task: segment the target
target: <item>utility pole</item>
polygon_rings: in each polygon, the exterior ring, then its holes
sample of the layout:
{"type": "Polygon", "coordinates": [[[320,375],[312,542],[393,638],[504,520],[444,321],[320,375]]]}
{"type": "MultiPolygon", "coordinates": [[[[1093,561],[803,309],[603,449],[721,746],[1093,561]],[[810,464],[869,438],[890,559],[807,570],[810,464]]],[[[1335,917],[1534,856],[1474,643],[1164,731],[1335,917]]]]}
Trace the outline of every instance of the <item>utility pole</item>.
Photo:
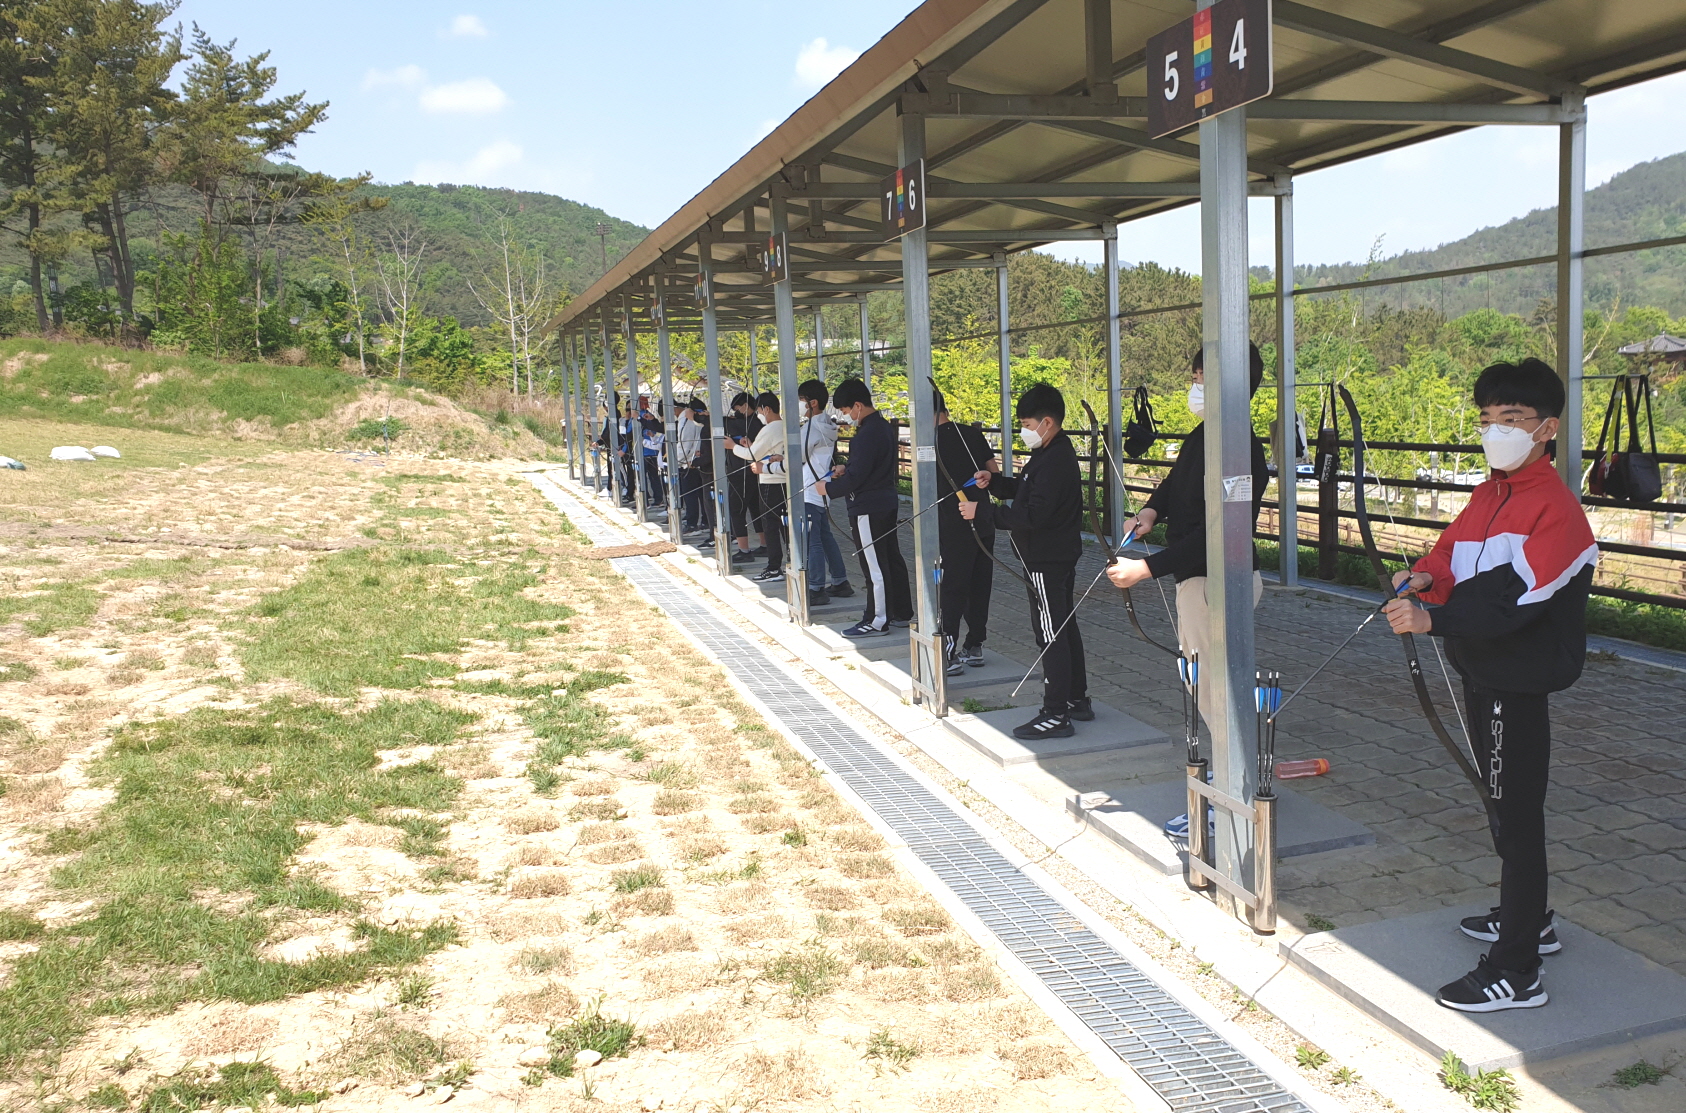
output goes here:
{"type": "Polygon", "coordinates": [[[600,222],[595,225],[594,233],[600,240],[600,246],[602,273],[606,275],[608,268],[606,250],[606,238],[612,231],[611,225],[600,222]]]}

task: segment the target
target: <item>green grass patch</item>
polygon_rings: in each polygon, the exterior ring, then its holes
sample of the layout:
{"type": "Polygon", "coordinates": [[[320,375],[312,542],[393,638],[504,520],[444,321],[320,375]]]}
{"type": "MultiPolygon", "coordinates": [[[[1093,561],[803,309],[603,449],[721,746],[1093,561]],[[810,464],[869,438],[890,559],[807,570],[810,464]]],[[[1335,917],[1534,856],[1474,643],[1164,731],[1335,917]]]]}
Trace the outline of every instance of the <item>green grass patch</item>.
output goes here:
{"type": "Polygon", "coordinates": [[[1627,1067],[1621,1068],[1613,1072],[1611,1081],[1614,1086],[1624,1089],[1634,1089],[1642,1085],[1656,1085],[1667,1075],[1667,1071],[1642,1059],[1627,1067]]]}
{"type": "Polygon", "coordinates": [[[365,384],[360,379],[331,368],[229,363],[176,353],[139,351],[94,344],[21,339],[0,342],[0,360],[24,354],[16,374],[0,380],[0,416],[49,418],[92,425],[173,430],[211,409],[228,421],[267,421],[275,428],[324,417],[338,405],[353,398],[365,384]]]}
{"type": "Polygon", "coordinates": [[[395,473],[378,477],[377,482],[388,486],[397,487],[416,484],[441,483],[464,483],[466,479],[457,475],[442,473],[433,474],[415,473],[395,473]]]}
{"type": "Polygon", "coordinates": [[[380,419],[368,418],[360,421],[346,433],[347,439],[353,441],[379,441],[397,437],[410,428],[407,422],[397,418],[386,418],[380,419]]]}
{"type": "Polygon", "coordinates": [[[1514,1080],[1507,1070],[1477,1071],[1472,1075],[1453,1051],[1447,1051],[1440,1065],[1439,1078],[1445,1088],[1463,1097],[1474,1109],[1508,1113],[1517,1108],[1522,1097],[1514,1080]]]}
{"type": "Polygon", "coordinates": [[[68,582],[59,582],[46,585],[29,593],[13,593],[0,598],[0,623],[24,615],[23,628],[30,636],[39,637],[85,625],[98,610],[103,598],[100,593],[82,585],[68,582]]]}
{"type": "MultiPolygon", "coordinates": [[[[136,1108],[143,1113],[175,1113],[179,1110],[239,1107],[255,1108],[266,1103],[286,1107],[318,1104],[329,1097],[328,1091],[295,1090],[285,1085],[269,1064],[258,1061],[229,1063],[217,1069],[190,1068],[163,1080],[143,1093],[136,1108]]],[[[118,1104],[106,1108],[124,1108],[118,1104]]],[[[107,1094],[108,1101],[116,1095],[107,1094]]]]}
{"type": "Polygon", "coordinates": [[[39,671],[35,666],[23,661],[12,661],[8,662],[0,662],[0,683],[30,680],[37,676],[39,671]]]}
{"type": "Polygon", "coordinates": [[[451,660],[470,638],[500,641],[516,651],[550,630],[536,630],[527,624],[562,622],[573,613],[568,607],[529,599],[523,592],[540,580],[525,569],[477,566],[473,583],[459,584],[464,572],[443,552],[383,545],[347,551],[315,562],[300,583],[264,597],[256,607],[257,616],[269,618],[242,653],[248,680],[294,679],[330,695],[351,695],[365,687],[411,689],[458,671],[451,660]]]}
{"type": "Polygon", "coordinates": [[[921,1047],[915,1042],[904,1042],[895,1039],[887,1025],[872,1032],[862,1056],[864,1060],[874,1062],[875,1068],[881,1069],[885,1067],[894,1070],[905,1070],[911,1061],[921,1053],[921,1047]]]}
{"type": "Polygon", "coordinates": [[[612,876],[612,886],[616,891],[624,893],[635,893],[648,888],[659,887],[664,884],[659,870],[655,866],[646,864],[628,870],[616,871],[612,876]]]}
{"type": "Polygon", "coordinates": [[[822,945],[811,944],[798,950],[784,952],[773,959],[762,971],[762,976],[772,982],[785,985],[793,999],[801,1000],[822,995],[836,988],[837,982],[848,969],[848,962],[822,945]]]}
{"type": "Polygon", "coordinates": [[[570,1077],[574,1069],[574,1056],[581,1050],[595,1050],[606,1059],[626,1056],[634,1048],[643,1044],[633,1021],[602,1016],[600,999],[594,999],[586,1004],[579,1015],[569,1023],[551,1028],[548,1033],[551,1058],[547,1067],[550,1073],[559,1077],[570,1077]]]}
{"type": "Polygon", "coordinates": [[[1587,628],[1590,633],[1620,638],[1662,648],[1686,651],[1686,610],[1599,597],[1589,598],[1587,612],[1587,628]]]}
{"type": "MultiPolygon", "coordinates": [[[[125,726],[89,772],[97,783],[112,785],[116,797],[91,824],[52,832],[45,840],[47,852],[79,855],[52,875],[64,895],[98,901],[92,919],[35,933],[38,950],[20,959],[0,993],[0,1069],[32,1051],[63,1048],[98,1017],[169,1010],[185,1000],[233,1000],[254,1003],[357,982],[410,964],[456,939],[454,925],[433,924],[416,935],[358,923],[359,949],[288,964],[258,954],[272,927],[263,910],[277,906],[324,912],[350,911],[352,902],[304,875],[289,875],[287,862],[310,841],[302,824],[336,825],[353,816],[372,822],[413,823],[384,819],[386,808],[436,812],[450,807],[462,784],[427,761],[377,771],[378,751],[403,746],[448,744],[473,717],[426,701],[386,701],[360,713],[278,699],[251,710],[200,709],[176,718],[125,726]],[[250,897],[246,904],[205,898],[207,893],[250,897]]],[[[423,851],[437,845],[431,820],[425,830],[406,831],[405,843],[423,851]]]]}

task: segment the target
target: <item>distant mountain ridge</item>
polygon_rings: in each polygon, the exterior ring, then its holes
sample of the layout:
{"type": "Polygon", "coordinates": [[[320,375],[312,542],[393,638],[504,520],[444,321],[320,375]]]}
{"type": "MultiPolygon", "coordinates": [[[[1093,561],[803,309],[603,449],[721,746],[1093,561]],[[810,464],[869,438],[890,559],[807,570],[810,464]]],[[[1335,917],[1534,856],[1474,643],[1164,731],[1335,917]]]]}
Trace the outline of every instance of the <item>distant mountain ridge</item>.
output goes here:
{"type": "MultiPolygon", "coordinates": [[[[1585,195],[1586,247],[1591,248],[1686,234],[1686,156],[1685,152],[1632,166],[1585,195]]],[[[1371,265],[1362,263],[1304,265],[1296,268],[1296,283],[1305,287],[1403,275],[1554,254],[1557,212],[1554,205],[1429,250],[1404,252],[1371,265]]],[[[1543,299],[1555,299],[1555,268],[1544,266],[1437,280],[1370,291],[1366,297],[1395,305],[1442,307],[1449,318],[1486,306],[1508,313],[1531,314],[1543,299]]],[[[1686,315],[1686,244],[1636,253],[1591,258],[1586,263],[1585,288],[1588,305],[1607,309],[1619,299],[1621,306],[1654,305],[1676,316],[1686,315]]]]}

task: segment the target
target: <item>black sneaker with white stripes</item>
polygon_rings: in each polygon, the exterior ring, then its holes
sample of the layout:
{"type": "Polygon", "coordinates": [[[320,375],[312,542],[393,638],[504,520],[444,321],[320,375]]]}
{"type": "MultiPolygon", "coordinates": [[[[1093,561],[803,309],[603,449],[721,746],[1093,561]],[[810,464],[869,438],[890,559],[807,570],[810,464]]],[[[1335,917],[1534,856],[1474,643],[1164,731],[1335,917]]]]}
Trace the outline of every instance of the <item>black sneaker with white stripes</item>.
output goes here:
{"type": "Polygon", "coordinates": [[[1027,740],[1070,737],[1076,734],[1069,715],[1040,712],[1036,718],[1014,729],[1013,733],[1016,738],[1027,740]]]}
{"type": "Polygon", "coordinates": [[[982,645],[965,645],[960,648],[958,659],[968,666],[976,668],[985,667],[982,645]]]}
{"type": "Polygon", "coordinates": [[[1068,715],[1073,721],[1086,722],[1093,721],[1096,717],[1093,709],[1092,700],[1088,697],[1068,701],[1068,715]]]}
{"type": "Polygon", "coordinates": [[[1487,956],[1483,955],[1475,969],[1458,980],[1441,987],[1436,1001],[1443,1006],[1463,1012],[1483,1013],[1545,1006],[1550,1000],[1542,985],[1539,968],[1527,973],[1503,970],[1488,964],[1487,956]]]}
{"type": "Polygon", "coordinates": [[[866,621],[863,621],[839,631],[842,636],[848,638],[861,638],[886,636],[892,633],[892,628],[887,624],[882,627],[877,627],[866,621]]]}
{"type": "MultiPolygon", "coordinates": [[[[1469,937],[1489,943],[1498,941],[1500,933],[1499,907],[1493,907],[1489,913],[1465,918],[1460,921],[1460,930],[1469,937]]],[[[1556,954],[1562,950],[1562,945],[1555,933],[1554,922],[1554,911],[1548,910],[1539,936],[1538,955],[1556,954]]]]}
{"type": "Polygon", "coordinates": [[[753,582],[779,582],[785,580],[785,572],[781,569],[764,569],[763,571],[750,577],[753,582]]]}

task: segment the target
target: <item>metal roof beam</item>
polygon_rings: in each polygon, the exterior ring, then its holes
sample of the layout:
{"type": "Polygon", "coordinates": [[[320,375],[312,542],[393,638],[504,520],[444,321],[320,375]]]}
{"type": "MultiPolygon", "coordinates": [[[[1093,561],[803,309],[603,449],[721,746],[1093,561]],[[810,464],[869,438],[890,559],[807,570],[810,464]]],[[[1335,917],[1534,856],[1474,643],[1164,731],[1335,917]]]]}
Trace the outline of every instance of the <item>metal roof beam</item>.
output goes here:
{"type": "MultiPolygon", "coordinates": [[[[1070,207],[1029,200],[1009,202],[1013,207],[1086,224],[1097,225],[1108,218],[1106,214],[1070,207]]],[[[881,177],[894,173],[898,168],[838,152],[828,155],[825,162],[854,172],[881,177]]],[[[927,187],[939,184],[955,184],[951,180],[927,174],[927,187]]]]}
{"type": "Polygon", "coordinates": [[[1585,92],[1582,86],[1463,51],[1310,7],[1292,0],[1275,0],[1272,11],[1275,24],[1310,35],[1480,81],[1519,93],[1557,97],[1585,92]]]}
{"type": "Polygon", "coordinates": [[[1247,107],[1250,118],[1259,119],[1407,124],[1526,125],[1558,125],[1578,122],[1585,117],[1584,110],[1567,110],[1556,104],[1481,104],[1295,100],[1269,99],[1255,102],[1247,107]]]}
{"type": "MultiPolygon", "coordinates": [[[[1130,148],[1152,151],[1199,164],[1201,150],[1197,145],[1174,139],[1156,139],[1143,131],[1101,121],[1089,121],[1042,119],[1036,123],[1110,141],[1130,148]]],[[[1247,162],[1249,172],[1271,177],[1281,173],[1290,173],[1290,168],[1265,160],[1249,158],[1247,162]]]]}

